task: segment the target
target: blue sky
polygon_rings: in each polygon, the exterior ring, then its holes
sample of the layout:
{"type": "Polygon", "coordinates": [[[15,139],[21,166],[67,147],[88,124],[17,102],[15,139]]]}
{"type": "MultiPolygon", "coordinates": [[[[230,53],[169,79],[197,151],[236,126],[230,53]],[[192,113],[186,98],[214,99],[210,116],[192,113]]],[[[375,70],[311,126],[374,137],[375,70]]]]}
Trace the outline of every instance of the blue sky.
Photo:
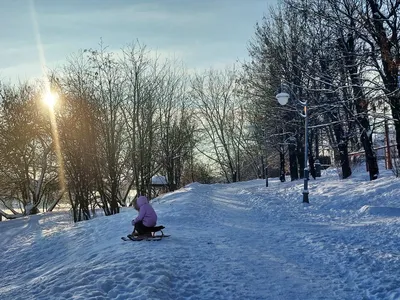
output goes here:
{"type": "Polygon", "coordinates": [[[262,20],[263,14],[267,13],[270,5],[275,5],[276,0],[12,0],[0,0],[0,24],[2,29],[0,33],[0,79],[27,79],[41,74],[40,54],[38,50],[35,28],[39,31],[44,57],[48,67],[53,68],[62,63],[68,55],[85,48],[96,48],[101,39],[112,49],[118,49],[138,39],[143,44],[160,53],[181,58],[188,68],[204,69],[210,67],[218,68],[234,62],[238,59],[242,60],[247,57],[247,45],[254,33],[255,22],[262,20]]]}

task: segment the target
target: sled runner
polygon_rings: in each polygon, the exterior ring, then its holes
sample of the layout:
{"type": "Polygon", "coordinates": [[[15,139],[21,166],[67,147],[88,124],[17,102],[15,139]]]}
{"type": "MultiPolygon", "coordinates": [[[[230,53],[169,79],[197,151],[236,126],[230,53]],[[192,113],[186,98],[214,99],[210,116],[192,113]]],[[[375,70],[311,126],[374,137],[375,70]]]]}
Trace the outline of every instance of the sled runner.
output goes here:
{"type": "Polygon", "coordinates": [[[171,236],[169,235],[165,235],[162,230],[166,227],[163,226],[154,226],[156,227],[151,227],[149,232],[147,234],[141,235],[134,235],[130,234],[126,236],[128,237],[121,237],[122,240],[127,241],[140,241],[144,240],[151,241],[159,241],[164,238],[167,237],[171,236]],[[161,234],[159,233],[156,232],[161,232],[161,234]]]}

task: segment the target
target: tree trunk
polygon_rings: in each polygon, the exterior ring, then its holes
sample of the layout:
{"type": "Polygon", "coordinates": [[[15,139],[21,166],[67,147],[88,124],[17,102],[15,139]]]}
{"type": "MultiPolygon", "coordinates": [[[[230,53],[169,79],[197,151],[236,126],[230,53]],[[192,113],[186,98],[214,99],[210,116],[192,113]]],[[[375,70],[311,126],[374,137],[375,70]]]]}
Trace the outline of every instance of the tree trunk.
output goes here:
{"type": "Polygon", "coordinates": [[[356,103],[357,119],[361,132],[361,137],[360,137],[365,153],[366,160],[371,181],[378,178],[379,170],[376,155],[372,143],[372,137],[370,131],[370,126],[368,118],[368,102],[362,89],[362,81],[359,74],[357,64],[355,50],[355,43],[353,35],[349,35],[346,42],[343,37],[339,41],[346,63],[346,68],[349,74],[352,83],[352,87],[356,103]]]}
{"type": "Polygon", "coordinates": [[[315,163],[314,158],[311,151],[311,147],[309,147],[308,154],[308,159],[309,163],[310,175],[314,178],[312,179],[316,179],[316,172],[314,164],[315,163]]]}
{"type": "Polygon", "coordinates": [[[398,8],[400,4],[398,1],[390,6],[380,6],[378,2],[373,0],[368,0],[367,2],[371,10],[371,15],[369,19],[370,23],[373,26],[368,27],[370,33],[377,43],[381,54],[381,63],[378,68],[382,67],[383,70],[380,70],[381,77],[386,89],[385,93],[389,100],[392,112],[396,134],[397,150],[399,157],[400,155],[400,102],[399,100],[400,96],[397,90],[399,86],[398,75],[400,62],[399,49],[398,8]],[[375,16],[388,15],[388,19],[375,16]],[[384,7],[386,11],[382,13],[382,7],[384,7]]]}
{"type": "Polygon", "coordinates": [[[399,158],[400,156],[400,105],[399,101],[397,97],[391,97],[396,99],[390,99],[390,101],[392,108],[392,114],[394,122],[395,131],[397,147],[397,153],[399,158]]]}
{"type": "Polygon", "coordinates": [[[286,181],[285,176],[285,157],[283,149],[281,149],[280,153],[279,151],[280,159],[280,180],[281,182],[285,182],[286,181]]]}
{"type": "Polygon", "coordinates": [[[297,180],[299,179],[298,170],[297,159],[296,146],[293,144],[289,144],[288,149],[289,147],[289,165],[290,171],[291,181],[297,180]]]}
{"type": "Polygon", "coordinates": [[[339,151],[340,164],[342,169],[342,179],[345,179],[351,176],[352,172],[350,167],[348,155],[348,148],[346,143],[339,143],[338,147],[339,151]]]}
{"type": "MultiPolygon", "coordinates": [[[[119,209],[118,202],[117,197],[118,199],[117,191],[118,193],[118,183],[116,178],[114,178],[112,183],[111,186],[111,195],[110,208],[110,212],[111,214],[115,214],[119,213],[119,209]]],[[[111,173],[115,176],[117,175],[115,174],[111,173]]]]}
{"type": "Polygon", "coordinates": [[[336,124],[333,129],[334,129],[334,132],[336,140],[339,153],[339,157],[340,165],[342,169],[342,179],[345,179],[351,176],[352,172],[350,166],[348,155],[348,145],[343,133],[343,129],[340,124],[336,124]]]}
{"type": "Polygon", "coordinates": [[[234,171],[232,173],[232,182],[237,182],[237,173],[238,172],[234,171]]]}
{"type": "Polygon", "coordinates": [[[261,154],[261,167],[262,179],[265,179],[265,169],[264,158],[261,154]]]}
{"type": "Polygon", "coordinates": [[[305,155],[304,154],[305,148],[303,144],[302,144],[299,139],[297,142],[298,144],[296,153],[297,155],[298,166],[299,166],[300,179],[303,179],[304,177],[304,173],[305,163],[304,159],[305,155]]]}
{"type": "Polygon", "coordinates": [[[320,132],[318,128],[315,128],[315,154],[316,156],[315,157],[317,161],[319,158],[319,134],[320,132]]]}

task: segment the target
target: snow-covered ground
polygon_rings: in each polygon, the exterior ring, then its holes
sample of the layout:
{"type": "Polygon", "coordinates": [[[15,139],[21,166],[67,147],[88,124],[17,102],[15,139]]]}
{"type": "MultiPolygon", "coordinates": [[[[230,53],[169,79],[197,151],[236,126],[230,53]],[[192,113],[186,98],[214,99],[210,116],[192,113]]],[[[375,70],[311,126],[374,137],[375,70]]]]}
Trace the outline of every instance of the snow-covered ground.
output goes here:
{"type": "Polygon", "coordinates": [[[155,199],[153,205],[159,216],[159,224],[166,226],[165,233],[172,235],[160,241],[124,242],[119,238],[131,232],[130,221],[138,214],[133,208],[124,208],[120,214],[73,224],[66,213],[48,213],[0,223],[0,300],[24,299],[242,299],[308,299],[400,299],[400,180],[381,167],[381,177],[371,183],[364,169],[347,180],[339,180],[336,171],[324,172],[323,177],[310,181],[310,205],[302,204],[302,181],[281,183],[271,178],[267,188],[263,179],[231,184],[204,185],[193,183],[182,189],[155,199]]]}

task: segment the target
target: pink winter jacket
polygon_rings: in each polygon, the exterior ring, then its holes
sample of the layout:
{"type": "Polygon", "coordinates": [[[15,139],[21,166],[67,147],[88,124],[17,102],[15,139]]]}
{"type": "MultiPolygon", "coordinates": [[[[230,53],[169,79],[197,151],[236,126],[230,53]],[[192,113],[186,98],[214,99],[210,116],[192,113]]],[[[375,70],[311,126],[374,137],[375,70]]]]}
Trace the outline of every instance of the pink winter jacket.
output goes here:
{"type": "Polygon", "coordinates": [[[157,215],[155,211],[151,205],[148,202],[147,198],[144,196],[139,196],[137,200],[137,205],[139,209],[139,215],[132,221],[132,225],[135,225],[137,222],[142,221],[143,225],[147,227],[152,227],[156,225],[157,219],[157,215]]]}

